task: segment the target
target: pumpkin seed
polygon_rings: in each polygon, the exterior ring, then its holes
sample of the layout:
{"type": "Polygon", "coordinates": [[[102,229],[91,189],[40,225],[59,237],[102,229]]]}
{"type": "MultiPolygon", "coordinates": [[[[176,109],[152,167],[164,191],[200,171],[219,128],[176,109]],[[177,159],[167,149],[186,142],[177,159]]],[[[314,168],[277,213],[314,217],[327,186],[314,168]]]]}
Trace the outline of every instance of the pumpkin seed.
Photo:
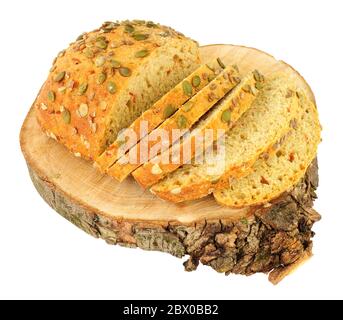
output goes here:
{"type": "Polygon", "coordinates": [[[187,81],[183,81],[182,85],[184,94],[188,96],[192,96],[192,89],[193,91],[191,84],[186,80],[187,81]]]}
{"type": "Polygon", "coordinates": [[[58,92],[64,94],[65,93],[67,88],[64,86],[59,88],[58,87],[58,92]]]}
{"type": "Polygon", "coordinates": [[[230,122],[231,118],[231,114],[230,110],[227,110],[223,111],[223,112],[221,116],[221,120],[226,123],[230,122]]]}
{"type": "Polygon", "coordinates": [[[71,120],[71,114],[69,110],[65,108],[64,109],[61,115],[62,115],[63,122],[66,124],[70,124],[71,120]]]}
{"type": "Polygon", "coordinates": [[[87,48],[83,50],[83,52],[87,58],[92,58],[94,57],[94,53],[92,49],[91,48],[87,48]]]}
{"type": "Polygon", "coordinates": [[[65,76],[66,72],[64,71],[61,72],[56,75],[55,74],[54,80],[55,82],[59,82],[63,80],[65,76]]]}
{"type": "Polygon", "coordinates": [[[78,113],[80,117],[86,117],[88,113],[89,109],[87,104],[83,103],[81,104],[80,105],[78,109],[78,113]]]}
{"type": "Polygon", "coordinates": [[[48,99],[52,102],[56,101],[55,100],[55,93],[52,91],[48,91],[48,95],[47,93],[48,97],[48,99]]]}
{"type": "Polygon", "coordinates": [[[185,103],[183,107],[183,109],[185,112],[189,112],[192,108],[194,106],[194,102],[190,101],[189,101],[185,103]]]}
{"type": "Polygon", "coordinates": [[[187,118],[185,116],[181,115],[180,115],[177,120],[178,129],[179,128],[181,129],[186,128],[187,124],[187,118]]]}
{"type": "Polygon", "coordinates": [[[174,107],[171,105],[167,105],[164,110],[163,117],[166,119],[170,117],[176,110],[175,107],[174,107]]]}
{"type": "Polygon", "coordinates": [[[132,36],[135,40],[139,41],[146,40],[149,36],[148,34],[134,33],[133,32],[132,36]]]}
{"type": "Polygon", "coordinates": [[[86,83],[81,83],[79,86],[78,90],[78,94],[81,95],[82,95],[86,92],[88,88],[88,84],[86,83]]]}
{"type": "Polygon", "coordinates": [[[200,85],[201,81],[200,77],[197,75],[195,75],[192,79],[192,84],[194,87],[198,87],[200,85]]]}
{"type": "Polygon", "coordinates": [[[157,24],[153,23],[155,22],[149,21],[146,23],[146,26],[149,28],[153,28],[157,27],[157,24]]]}
{"type": "Polygon", "coordinates": [[[137,58],[141,58],[145,57],[149,55],[149,51],[145,49],[138,51],[135,53],[135,57],[137,58]]]}
{"type": "Polygon", "coordinates": [[[243,86],[242,89],[244,92],[251,93],[252,91],[250,85],[247,84],[243,86]]]}
{"type": "Polygon", "coordinates": [[[97,81],[97,85],[98,84],[100,85],[104,83],[107,77],[106,73],[102,72],[98,75],[97,81]]]}
{"type": "Polygon", "coordinates": [[[120,75],[124,77],[128,77],[131,76],[131,72],[132,73],[130,69],[125,67],[120,67],[119,70],[120,75]]]}
{"type": "Polygon", "coordinates": [[[257,70],[255,70],[253,71],[254,79],[258,82],[260,82],[264,80],[264,78],[262,74],[257,70]]]}
{"type": "Polygon", "coordinates": [[[256,82],[255,86],[256,88],[256,89],[260,90],[264,87],[263,86],[261,82],[256,82]]]}
{"type": "Polygon", "coordinates": [[[135,22],[133,23],[140,25],[141,25],[145,24],[145,20],[136,19],[132,21],[135,22]]]}
{"type": "Polygon", "coordinates": [[[106,60],[107,59],[103,56],[98,56],[95,61],[96,66],[99,67],[103,66],[105,64],[106,60]]]}
{"type": "Polygon", "coordinates": [[[120,68],[121,67],[121,63],[119,61],[112,59],[111,60],[110,62],[113,68],[120,68]]]}
{"type": "Polygon", "coordinates": [[[225,69],[225,65],[219,57],[218,56],[217,61],[219,66],[223,69],[225,69]]]}
{"type": "Polygon", "coordinates": [[[108,45],[108,43],[105,39],[101,38],[102,39],[98,39],[96,42],[96,47],[100,48],[101,49],[106,49],[108,45]]]}
{"type": "Polygon", "coordinates": [[[112,94],[114,94],[116,91],[116,86],[114,82],[113,81],[109,81],[111,82],[108,82],[107,87],[108,92],[112,94]]]}
{"type": "Polygon", "coordinates": [[[135,30],[133,26],[129,24],[128,23],[125,27],[125,32],[130,33],[134,32],[134,30],[135,30]]]}
{"type": "Polygon", "coordinates": [[[237,73],[239,73],[239,69],[237,64],[233,64],[235,65],[232,65],[232,68],[236,70],[237,73]]]}
{"type": "Polygon", "coordinates": [[[214,74],[210,74],[208,77],[207,81],[208,79],[208,83],[209,82],[213,81],[215,79],[215,75],[214,74]]]}
{"type": "Polygon", "coordinates": [[[86,33],[83,33],[77,37],[76,40],[77,41],[83,40],[83,38],[85,34],[86,33]]]}

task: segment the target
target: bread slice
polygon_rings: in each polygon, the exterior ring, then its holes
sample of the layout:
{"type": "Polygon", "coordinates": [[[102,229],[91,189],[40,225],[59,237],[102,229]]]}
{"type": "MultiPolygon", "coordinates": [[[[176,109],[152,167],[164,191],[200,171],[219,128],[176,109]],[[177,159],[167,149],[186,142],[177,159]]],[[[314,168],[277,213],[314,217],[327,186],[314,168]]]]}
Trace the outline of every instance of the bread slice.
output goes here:
{"type": "Polygon", "coordinates": [[[194,124],[226,94],[240,82],[239,72],[236,67],[229,66],[225,68],[223,72],[217,76],[204,88],[186,103],[188,107],[183,107],[176,111],[171,117],[166,120],[156,129],[152,131],[149,135],[145,137],[137,144],[125,155],[118,160],[113,166],[108,169],[107,173],[119,181],[123,181],[127,176],[142,164],[157,155],[163,144],[163,148],[167,148],[184,134],[186,130],[191,128],[194,124]],[[162,131],[168,135],[161,141],[159,138],[162,131]],[[180,133],[175,133],[178,128],[180,133]],[[145,152],[140,152],[144,148],[145,152]]]}
{"type": "Polygon", "coordinates": [[[266,156],[265,152],[272,150],[273,145],[278,141],[290,130],[290,126],[294,123],[293,119],[300,116],[298,99],[295,93],[295,85],[285,76],[278,74],[267,81],[250,108],[239,120],[234,128],[226,134],[225,141],[223,148],[224,152],[212,157],[206,157],[206,162],[203,164],[194,164],[186,165],[179,169],[151,188],[151,191],[158,196],[169,201],[178,202],[200,198],[212,193],[217,188],[222,188],[228,185],[229,177],[234,176],[238,177],[248,174],[253,164],[261,155],[266,156]]]}
{"type": "Polygon", "coordinates": [[[316,108],[302,92],[300,99],[301,104],[304,111],[298,125],[285,140],[277,152],[267,160],[261,159],[255,163],[252,173],[245,177],[240,179],[231,179],[229,187],[225,189],[214,192],[215,199],[221,204],[226,206],[235,207],[258,205],[272,200],[291,188],[298,183],[305,173],[308,167],[316,155],[318,145],[320,141],[320,135],[321,129],[316,108]]]}
{"type": "Polygon", "coordinates": [[[36,110],[37,118],[44,131],[48,133],[77,155],[94,160],[115,140],[120,130],[127,127],[156,101],[197,68],[200,64],[198,44],[192,40],[169,28],[151,22],[137,21],[124,21],[120,23],[114,22],[106,22],[97,30],[83,34],[65,50],[60,53],[54,63],[49,75],[36,100],[36,110]]]}
{"type": "MultiPolygon", "coordinates": [[[[143,137],[141,134],[141,127],[146,125],[144,134],[148,134],[162,123],[166,119],[168,118],[193,96],[203,88],[212,80],[214,76],[219,74],[223,66],[219,58],[207,64],[203,64],[187,77],[167,93],[150,108],[146,111],[129,126],[128,129],[135,133],[140,141],[143,137]],[[188,87],[191,90],[187,91],[188,87]]],[[[108,147],[100,157],[95,161],[101,171],[106,171],[119,157],[121,155],[132,147],[133,147],[133,143],[129,144],[131,140],[126,141],[122,139],[125,137],[125,131],[119,135],[114,143],[108,147]]]]}
{"type": "Polygon", "coordinates": [[[251,105],[258,93],[259,89],[262,85],[263,76],[256,70],[244,77],[239,84],[209,111],[198,124],[194,126],[190,136],[184,139],[161,154],[150,160],[133,172],[133,175],[136,180],[143,188],[147,188],[156,183],[167,175],[175,170],[184,164],[188,163],[198,154],[202,151],[197,142],[198,138],[205,138],[207,131],[211,134],[211,139],[204,139],[205,148],[211,144],[227,131],[234,126],[236,122],[251,105]],[[163,159],[170,159],[165,164],[163,159]],[[174,157],[178,161],[172,161],[174,157]]]}

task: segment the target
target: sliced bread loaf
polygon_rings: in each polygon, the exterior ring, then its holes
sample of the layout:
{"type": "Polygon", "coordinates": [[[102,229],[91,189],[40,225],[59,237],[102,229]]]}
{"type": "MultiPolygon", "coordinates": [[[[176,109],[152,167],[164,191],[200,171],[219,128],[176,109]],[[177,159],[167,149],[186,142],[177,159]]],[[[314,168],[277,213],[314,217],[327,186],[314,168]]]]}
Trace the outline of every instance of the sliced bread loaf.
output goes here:
{"type": "MultiPolygon", "coordinates": [[[[137,182],[144,188],[148,188],[184,164],[188,163],[199,153],[203,151],[197,143],[197,139],[203,138],[203,144],[207,144],[212,145],[218,138],[235,125],[236,122],[251,105],[263,83],[263,76],[257,70],[250,73],[243,78],[240,83],[208,112],[198,124],[193,127],[189,137],[184,139],[161,154],[150,160],[133,172],[133,175],[137,182]],[[206,132],[211,134],[209,141],[206,141],[206,132]],[[169,159],[166,163],[162,160],[169,159]]],[[[187,104],[183,108],[188,107],[187,104]]]]}
{"type": "Polygon", "coordinates": [[[316,155],[318,145],[320,141],[320,133],[321,129],[316,108],[308,99],[304,94],[301,94],[300,101],[304,111],[298,125],[284,141],[277,152],[266,160],[261,158],[254,164],[252,173],[247,176],[240,179],[234,178],[230,180],[230,184],[225,190],[219,190],[214,192],[215,199],[221,204],[232,207],[238,207],[262,204],[272,200],[291,188],[298,183],[305,173],[308,167],[316,155]]]}
{"type": "MultiPolygon", "coordinates": [[[[151,107],[146,111],[129,126],[128,129],[135,133],[138,139],[138,141],[143,138],[141,135],[141,128],[145,126],[144,135],[148,134],[154,129],[160,125],[163,121],[171,116],[188,100],[208,84],[212,80],[214,76],[219,74],[222,70],[223,65],[219,58],[207,64],[202,65],[186,78],[168,92],[151,107]]],[[[126,141],[122,138],[126,136],[125,131],[119,135],[114,143],[108,147],[100,157],[96,161],[97,164],[101,171],[105,171],[124,153],[132,147],[134,142],[130,140],[126,141]]]]}
{"type": "Polygon", "coordinates": [[[236,67],[229,66],[225,68],[223,72],[217,76],[203,89],[187,102],[187,106],[192,106],[191,108],[183,107],[178,110],[169,118],[163,122],[160,126],[145,137],[126,154],[117,161],[113,166],[108,169],[107,173],[119,181],[123,181],[128,175],[141,165],[158,154],[162,147],[166,148],[179,139],[189,129],[210,109],[227,93],[235,87],[240,81],[239,73],[236,67]],[[161,133],[162,132],[166,135],[162,140],[161,133]]]}
{"type": "Polygon", "coordinates": [[[200,198],[212,193],[217,188],[222,188],[228,184],[229,177],[234,176],[243,176],[247,174],[256,160],[268,150],[272,150],[272,146],[276,143],[289,131],[294,119],[300,117],[300,109],[297,97],[295,93],[295,85],[285,76],[279,74],[267,81],[250,108],[239,120],[234,128],[227,133],[223,147],[222,152],[212,157],[206,157],[206,162],[203,164],[196,164],[186,165],[179,169],[151,188],[152,192],[161,198],[175,202],[178,202],[200,198]]]}
{"type": "Polygon", "coordinates": [[[65,50],[60,53],[54,63],[50,73],[39,94],[36,101],[36,110],[37,118],[44,131],[54,137],[77,155],[94,160],[115,140],[118,133],[122,128],[126,128],[139,116],[167,92],[199,66],[200,62],[199,52],[197,43],[170,28],[149,22],[139,21],[125,21],[120,23],[112,22],[106,22],[97,30],[83,34],[65,50]]]}

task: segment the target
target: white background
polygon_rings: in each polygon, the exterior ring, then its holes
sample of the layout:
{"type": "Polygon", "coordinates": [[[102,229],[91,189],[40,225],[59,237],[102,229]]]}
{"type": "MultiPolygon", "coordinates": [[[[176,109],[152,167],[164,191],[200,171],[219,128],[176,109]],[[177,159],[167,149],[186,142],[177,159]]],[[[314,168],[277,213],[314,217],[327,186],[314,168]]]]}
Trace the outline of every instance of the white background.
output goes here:
{"type": "Polygon", "coordinates": [[[1,139],[0,230],[0,298],[46,298],[179,299],[297,298],[343,298],[342,245],[343,221],[342,202],[343,194],[342,163],[343,111],[342,94],[343,90],[342,1],[247,1],[198,1],[189,0],[155,1],[142,0],[118,1],[87,0],[79,1],[12,1],[0,1],[0,135],[1,139]],[[241,276],[223,276],[204,266],[194,273],[183,272],[182,261],[166,254],[110,246],[85,234],[50,209],[39,196],[32,185],[19,146],[19,131],[23,120],[49,70],[52,58],[81,32],[97,28],[103,21],[132,18],[152,20],[169,25],[204,44],[217,43],[230,43],[256,47],[268,52],[292,65],[306,78],[315,93],[323,127],[323,141],[319,148],[320,179],[319,198],[315,206],[324,219],[315,226],[314,257],[275,288],[268,282],[265,275],[256,275],[248,278],[241,276]]]}

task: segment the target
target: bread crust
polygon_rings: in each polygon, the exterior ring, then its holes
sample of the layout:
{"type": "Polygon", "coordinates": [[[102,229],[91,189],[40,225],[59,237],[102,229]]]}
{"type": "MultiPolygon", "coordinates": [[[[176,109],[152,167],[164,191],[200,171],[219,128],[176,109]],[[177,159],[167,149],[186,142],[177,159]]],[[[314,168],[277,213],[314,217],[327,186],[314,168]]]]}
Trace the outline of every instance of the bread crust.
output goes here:
{"type": "MultiPolygon", "coordinates": [[[[200,62],[199,54],[196,43],[170,28],[149,22],[139,21],[124,21],[120,23],[106,22],[98,29],[82,35],[65,50],[61,51],[54,61],[53,66],[37,98],[36,103],[37,118],[44,131],[48,133],[77,155],[93,160],[104,150],[114,107],[123,99],[122,94],[128,88],[132,80],[136,78],[147,63],[153,59],[168,46],[182,46],[194,49],[194,55],[189,55],[195,64],[200,62]]],[[[134,103],[135,92],[130,92],[128,103],[134,103]]],[[[175,57],[175,65],[183,63],[175,57]]]]}

